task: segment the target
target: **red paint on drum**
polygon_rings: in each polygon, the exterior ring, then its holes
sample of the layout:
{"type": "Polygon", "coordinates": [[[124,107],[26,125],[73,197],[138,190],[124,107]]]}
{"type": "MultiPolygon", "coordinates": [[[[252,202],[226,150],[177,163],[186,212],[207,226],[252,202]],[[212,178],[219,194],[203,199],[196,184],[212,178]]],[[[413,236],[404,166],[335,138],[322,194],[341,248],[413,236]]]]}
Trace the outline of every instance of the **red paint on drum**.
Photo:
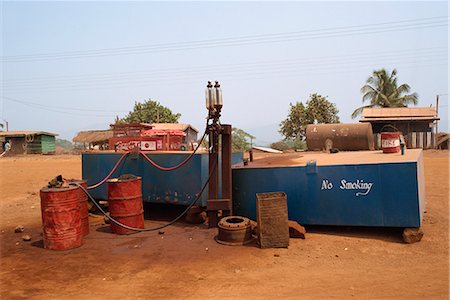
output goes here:
{"type": "MultiPolygon", "coordinates": [[[[80,203],[81,225],[82,235],[84,236],[88,235],[90,231],[89,222],[89,212],[88,197],[85,192],[81,189],[79,187],[79,199],[80,203]]],[[[69,183],[77,183],[81,185],[86,191],[87,189],[87,181],[85,180],[70,179],[66,181],[69,183]]]]}
{"type": "MultiPolygon", "coordinates": [[[[142,185],[140,176],[132,179],[111,179],[107,181],[108,199],[108,204],[110,216],[122,224],[132,227],[142,229],[144,228],[144,221],[142,197],[142,185]]],[[[112,232],[119,234],[128,234],[136,232],[136,231],[124,228],[112,222],[110,223],[112,232]]]]}
{"type": "Polygon", "coordinates": [[[383,153],[398,153],[400,150],[400,132],[382,132],[381,135],[381,140],[383,153]]]}
{"type": "Polygon", "coordinates": [[[43,188],[40,190],[42,222],[43,228],[44,248],[54,250],[65,250],[75,248],[82,245],[81,215],[80,214],[79,187],[69,187],[67,188],[43,188]]]}

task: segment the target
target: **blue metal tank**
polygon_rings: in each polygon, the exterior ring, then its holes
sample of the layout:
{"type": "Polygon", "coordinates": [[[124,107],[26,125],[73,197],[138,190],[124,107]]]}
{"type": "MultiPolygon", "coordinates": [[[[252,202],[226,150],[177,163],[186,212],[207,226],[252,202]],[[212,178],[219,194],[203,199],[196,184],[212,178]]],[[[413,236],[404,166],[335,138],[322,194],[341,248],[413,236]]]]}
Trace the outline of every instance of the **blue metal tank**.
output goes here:
{"type": "Polygon", "coordinates": [[[425,208],[425,198],[422,149],[408,149],[405,154],[383,154],[379,151],[340,152],[335,154],[321,153],[302,153],[290,159],[289,166],[284,166],[255,161],[247,166],[233,167],[233,195],[234,213],[251,218],[256,219],[256,194],[281,191],[287,193],[288,210],[289,218],[305,225],[338,225],[404,227],[420,227],[425,208]]]}
{"type": "MultiPolygon", "coordinates": [[[[208,177],[208,153],[201,153],[194,155],[188,163],[180,168],[173,171],[162,171],[153,166],[140,155],[134,157],[130,153],[121,163],[111,177],[117,177],[123,174],[133,174],[142,177],[142,196],[144,202],[155,203],[162,203],[184,205],[188,205],[195,199],[196,195],[201,189],[208,177]]],[[[83,179],[87,180],[89,186],[100,182],[110,171],[124,153],[104,152],[87,152],[82,154],[82,173],[83,179]]],[[[165,167],[169,167],[174,166],[185,160],[190,153],[188,152],[151,152],[146,155],[158,164],[165,167]]],[[[107,199],[106,183],[96,188],[90,190],[93,197],[97,199],[107,199]]],[[[243,161],[243,153],[232,153],[232,164],[236,164],[243,161]]],[[[207,188],[198,203],[199,205],[206,206],[207,196],[207,188]]],[[[221,173],[219,169],[219,177],[221,173]]]]}

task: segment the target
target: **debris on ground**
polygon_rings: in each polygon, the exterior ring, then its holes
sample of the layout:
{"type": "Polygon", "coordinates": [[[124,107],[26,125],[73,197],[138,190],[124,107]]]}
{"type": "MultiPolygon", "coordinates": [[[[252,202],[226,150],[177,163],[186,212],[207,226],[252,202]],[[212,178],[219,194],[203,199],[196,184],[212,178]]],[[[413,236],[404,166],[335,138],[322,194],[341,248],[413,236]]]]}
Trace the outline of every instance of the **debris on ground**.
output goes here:
{"type": "Polygon", "coordinates": [[[256,216],[259,230],[258,231],[259,244],[261,248],[287,248],[289,245],[289,232],[288,219],[287,198],[285,192],[273,192],[269,193],[256,193],[256,216]]]}
{"type": "Polygon", "coordinates": [[[57,176],[48,182],[48,188],[55,188],[68,187],[69,185],[63,181],[62,175],[59,175],[57,176]]]}
{"type": "Polygon", "coordinates": [[[23,241],[31,241],[31,236],[29,235],[23,235],[22,238],[23,241]]]}
{"type": "Polygon", "coordinates": [[[14,232],[16,233],[20,233],[24,231],[24,227],[20,225],[19,225],[15,228],[14,232]]]}
{"type": "Polygon", "coordinates": [[[185,221],[188,223],[193,224],[202,224],[206,222],[207,216],[206,212],[200,207],[198,206],[194,206],[190,208],[185,217],[185,221]]]}
{"type": "Polygon", "coordinates": [[[133,180],[137,178],[137,176],[133,174],[124,174],[118,177],[120,178],[117,179],[122,180],[133,180]]]}
{"type": "Polygon", "coordinates": [[[256,221],[250,220],[251,230],[252,228],[252,233],[254,236],[258,236],[258,223],[256,221]]]}
{"type": "Polygon", "coordinates": [[[422,237],[423,237],[424,233],[421,228],[405,228],[402,235],[403,236],[403,240],[404,242],[409,244],[414,243],[421,241],[422,237]]]}
{"type": "Polygon", "coordinates": [[[292,238],[298,238],[305,239],[306,231],[305,227],[304,227],[297,222],[295,221],[290,220],[288,221],[289,229],[289,237],[292,238]]]}

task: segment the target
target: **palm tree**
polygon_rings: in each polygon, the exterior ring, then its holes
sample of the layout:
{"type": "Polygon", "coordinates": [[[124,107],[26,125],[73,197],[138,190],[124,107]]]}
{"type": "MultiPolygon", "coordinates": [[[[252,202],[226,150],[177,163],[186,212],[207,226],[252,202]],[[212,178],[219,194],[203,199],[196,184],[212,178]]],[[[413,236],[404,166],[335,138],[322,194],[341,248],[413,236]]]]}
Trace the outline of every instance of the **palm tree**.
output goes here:
{"type": "Polygon", "coordinates": [[[361,107],[355,110],[352,114],[352,118],[354,118],[361,114],[364,108],[383,107],[406,107],[410,104],[416,105],[418,101],[418,97],[417,93],[408,94],[410,91],[410,86],[406,84],[397,85],[397,71],[395,68],[390,74],[384,69],[373,71],[372,76],[368,78],[365,85],[361,88],[361,92],[363,95],[362,102],[370,101],[370,104],[361,107]]]}

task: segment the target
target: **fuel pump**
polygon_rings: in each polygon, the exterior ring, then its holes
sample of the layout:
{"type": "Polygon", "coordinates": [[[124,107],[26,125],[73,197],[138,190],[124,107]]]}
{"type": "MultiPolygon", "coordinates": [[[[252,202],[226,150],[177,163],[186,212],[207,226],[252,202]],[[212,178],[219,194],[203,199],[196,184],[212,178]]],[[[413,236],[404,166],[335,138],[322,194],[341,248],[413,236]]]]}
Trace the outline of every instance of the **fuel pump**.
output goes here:
{"type": "Polygon", "coordinates": [[[210,178],[208,187],[207,213],[209,221],[209,227],[216,227],[222,217],[230,216],[232,212],[232,192],[231,165],[232,145],[231,136],[232,126],[220,123],[221,110],[223,106],[222,91],[219,82],[215,80],[215,86],[209,80],[206,89],[206,107],[208,110],[208,123],[207,130],[209,138],[209,170],[210,178]],[[219,170],[221,170],[221,183],[219,186],[219,170]],[[221,168],[219,169],[219,161],[221,162],[221,168]],[[219,187],[222,189],[219,191],[219,187]]]}

